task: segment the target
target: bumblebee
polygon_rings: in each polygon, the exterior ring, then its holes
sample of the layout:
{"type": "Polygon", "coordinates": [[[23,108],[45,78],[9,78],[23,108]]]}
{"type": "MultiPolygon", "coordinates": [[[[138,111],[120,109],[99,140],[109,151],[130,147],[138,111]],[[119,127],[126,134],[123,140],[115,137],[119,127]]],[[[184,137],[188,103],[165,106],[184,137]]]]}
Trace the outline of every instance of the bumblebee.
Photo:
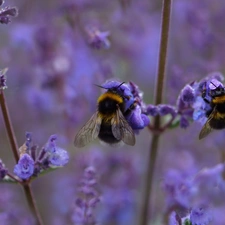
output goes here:
{"type": "Polygon", "coordinates": [[[122,142],[126,143],[125,144],[133,146],[135,143],[135,136],[133,130],[125,118],[125,117],[129,115],[135,107],[136,104],[134,100],[127,109],[125,102],[130,100],[132,96],[126,96],[120,88],[124,83],[124,82],[114,87],[108,88],[98,86],[108,90],[100,96],[97,101],[97,110],[87,123],[80,130],[75,137],[74,144],[77,147],[83,147],[93,140],[98,137],[101,141],[106,143],[110,145],[117,145],[122,142]]]}
{"type": "Polygon", "coordinates": [[[205,137],[214,129],[220,130],[225,128],[225,87],[221,86],[222,85],[217,86],[211,82],[210,83],[216,88],[212,89],[209,89],[208,94],[206,88],[203,89],[202,96],[203,100],[211,107],[206,111],[206,117],[208,117],[207,121],[206,122],[201,130],[199,135],[199,139],[201,139],[205,137]],[[210,100],[206,97],[210,97],[210,100]]]}

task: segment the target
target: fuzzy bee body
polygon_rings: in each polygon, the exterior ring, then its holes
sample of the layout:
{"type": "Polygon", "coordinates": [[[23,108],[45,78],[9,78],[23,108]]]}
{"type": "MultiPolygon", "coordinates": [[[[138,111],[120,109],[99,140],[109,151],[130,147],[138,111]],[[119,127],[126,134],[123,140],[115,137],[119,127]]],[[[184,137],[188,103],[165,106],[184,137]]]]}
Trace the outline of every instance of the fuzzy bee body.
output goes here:
{"type": "Polygon", "coordinates": [[[211,101],[210,102],[207,98],[206,100],[206,93],[204,90],[202,96],[206,103],[210,104],[210,108],[207,112],[206,110],[206,117],[208,117],[208,118],[201,131],[199,135],[199,139],[201,139],[205,137],[214,129],[218,130],[223,129],[225,128],[225,88],[220,86],[219,86],[214,89],[215,90],[210,90],[209,95],[211,97],[211,101]]]}
{"type": "Polygon", "coordinates": [[[102,141],[110,145],[115,145],[123,142],[129,145],[135,145],[135,136],[133,131],[129,124],[125,118],[125,116],[129,114],[133,107],[135,107],[135,103],[131,104],[127,109],[124,101],[130,96],[124,96],[123,93],[119,92],[118,89],[123,83],[118,86],[112,88],[108,88],[106,92],[101,95],[100,96],[97,101],[97,111],[85,125],[81,129],[76,136],[74,143],[76,147],[82,147],[98,137],[102,141]]]}

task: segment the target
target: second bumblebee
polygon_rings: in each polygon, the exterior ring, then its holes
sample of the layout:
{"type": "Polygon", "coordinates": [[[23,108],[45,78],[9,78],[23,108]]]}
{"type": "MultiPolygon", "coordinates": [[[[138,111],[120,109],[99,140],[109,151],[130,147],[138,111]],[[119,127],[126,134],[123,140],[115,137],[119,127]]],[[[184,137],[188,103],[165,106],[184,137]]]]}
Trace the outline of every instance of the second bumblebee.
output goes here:
{"type": "MultiPolygon", "coordinates": [[[[208,117],[207,121],[206,122],[201,130],[199,135],[199,139],[201,139],[205,137],[214,129],[224,129],[225,127],[225,87],[221,85],[216,85],[212,82],[209,83],[215,87],[213,88],[208,90],[208,94],[207,92],[207,88],[205,87],[202,93],[202,97],[203,99],[210,107],[206,112],[206,117],[208,117]],[[207,96],[210,97],[210,100],[207,99],[207,96]]],[[[205,85],[206,87],[206,82],[205,85]]]]}

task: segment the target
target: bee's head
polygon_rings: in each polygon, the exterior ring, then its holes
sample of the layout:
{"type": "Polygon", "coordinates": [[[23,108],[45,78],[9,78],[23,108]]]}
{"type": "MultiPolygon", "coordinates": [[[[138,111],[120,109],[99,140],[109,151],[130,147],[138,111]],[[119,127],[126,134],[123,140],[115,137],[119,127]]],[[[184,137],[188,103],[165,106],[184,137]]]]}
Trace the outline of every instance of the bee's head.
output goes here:
{"type": "Polygon", "coordinates": [[[210,81],[209,88],[209,93],[211,97],[216,97],[220,96],[225,95],[225,89],[223,85],[219,82],[218,84],[215,84],[215,82],[210,81]]]}

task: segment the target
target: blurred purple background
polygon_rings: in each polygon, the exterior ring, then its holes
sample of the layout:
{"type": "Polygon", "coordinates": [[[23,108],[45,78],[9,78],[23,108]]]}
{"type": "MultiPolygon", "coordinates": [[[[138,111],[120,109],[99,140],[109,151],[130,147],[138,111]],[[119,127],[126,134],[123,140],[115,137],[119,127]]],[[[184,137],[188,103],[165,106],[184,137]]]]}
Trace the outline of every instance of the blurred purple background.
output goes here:
{"type": "MultiPolygon", "coordinates": [[[[44,145],[51,134],[58,133],[58,145],[68,150],[70,154],[70,162],[66,167],[38,178],[32,185],[40,212],[46,224],[52,225],[65,224],[73,224],[74,204],[77,197],[79,182],[85,168],[89,166],[95,166],[98,180],[98,189],[102,200],[96,205],[95,218],[102,225],[133,225],[137,224],[143,187],[143,175],[146,169],[146,158],[150,145],[151,135],[146,128],[136,138],[137,142],[134,147],[125,146],[119,149],[102,146],[97,141],[82,149],[75,149],[73,143],[75,134],[96,110],[96,99],[102,91],[93,84],[101,84],[111,78],[135,82],[144,93],[145,104],[153,104],[153,97],[158,56],[161,10],[161,1],[143,1],[121,0],[114,1],[94,0],[74,0],[66,1],[50,0],[46,1],[14,0],[6,0],[4,6],[16,6],[19,10],[19,15],[8,25],[0,24],[0,69],[8,67],[6,97],[10,114],[18,142],[20,146],[24,143],[26,130],[32,132],[34,141],[40,146],[44,145]]],[[[164,103],[175,104],[179,93],[183,86],[216,71],[225,72],[225,48],[225,0],[173,0],[167,68],[167,76],[164,94],[164,103]]],[[[224,149],[224,131],[214,132],[206,139],[199,141],[198,136],[202,124],[194,123],[185,129],[178,128],[166,131],[161,139],[154,182],[154,198],[151,204],[156,222],[161,218],[165,204],[164,194],[160,186],[165,173],[172,169],[177,170],[184,176],[192,176],[205,167],[211,167],[221,162],[224,149]]],[[[28,208],[21,187],[11,184],[0,184],[1,193],[9,192],[8,198],[0,200],[0,214],[7,210],[4,204],[13,204],[15,208],[28,208]]],[[[1,114],[0,128],[1,158],[11,172],[15,164],[6,133],[1,114]]],[[[223,224],[220,220],[216,225],[223,224]]],[[[21,224],[25,224],[21,218],[21,224]]]]}

